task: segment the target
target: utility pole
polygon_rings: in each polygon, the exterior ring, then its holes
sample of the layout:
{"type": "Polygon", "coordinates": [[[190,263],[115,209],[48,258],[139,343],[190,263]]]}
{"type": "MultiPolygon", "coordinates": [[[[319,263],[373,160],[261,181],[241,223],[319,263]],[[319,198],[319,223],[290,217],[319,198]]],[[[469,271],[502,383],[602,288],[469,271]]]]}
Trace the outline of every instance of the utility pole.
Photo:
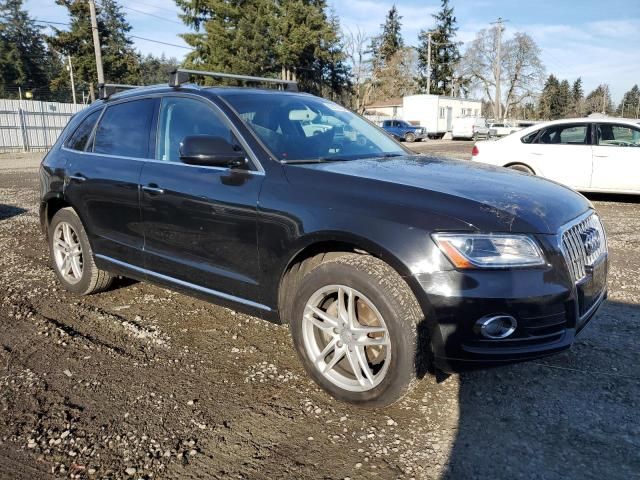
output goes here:
{"type": "MultiPolygon", "coordinates": [[[[93,37],[94,48],[95,52],[97,73],[98,80],[98,84],[104,84],[104,79],[103,68],[102,64],[101,49],[97,21],[96,10],[94,0],[88,0],[89,4],[91,18],[91,22],[93,37]]],[[[93,88],[92,84],[90,84],[92,88],[92,100],[95,100],[93,93],[93,88]]]]}
{"type": "Polygon", "coordinates": [[[72,64],[71,57],[72,56],[68,55],[68,67],[70,74],[70,78],[72,94],[73,102],[75,104],[77,103],[76,98],[73,69],[72,64]]]}
{"type": "Polygon", "coordinates": [[[506,22],[500,16],[496,22],[491,23],[497,27],[496,37],[497,42],[496,49],[496,62],[494,68],[494,74],[496,82],[495,105],[494,109],[498,120],[502,120],[501,101],[501,37],[504,29],[503,22],[506,22]]]}
{"type": "Polygon", "coordinates": [[[431,54],[431,37],[432,33],[428,32],[427,34],[428,38],[428,66],[427,71],[428,69],[427,76],[427,94],[431,93],[430,89],[431,81],[431,61],[432,63],[431,54]]]}

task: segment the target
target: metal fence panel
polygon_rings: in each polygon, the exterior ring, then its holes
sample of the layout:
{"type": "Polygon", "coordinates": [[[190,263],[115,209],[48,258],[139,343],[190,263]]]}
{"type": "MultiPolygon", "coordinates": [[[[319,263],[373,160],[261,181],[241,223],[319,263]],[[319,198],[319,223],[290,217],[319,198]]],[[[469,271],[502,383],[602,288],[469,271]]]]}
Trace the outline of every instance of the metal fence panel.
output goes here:
{"type": "Polygon", "coordinates": [[[45,151],[51,148],[73,114],[83,109],[86,105],[26,100],[12,100],[0,99],[0,152],[21,151],[45,151]]]}

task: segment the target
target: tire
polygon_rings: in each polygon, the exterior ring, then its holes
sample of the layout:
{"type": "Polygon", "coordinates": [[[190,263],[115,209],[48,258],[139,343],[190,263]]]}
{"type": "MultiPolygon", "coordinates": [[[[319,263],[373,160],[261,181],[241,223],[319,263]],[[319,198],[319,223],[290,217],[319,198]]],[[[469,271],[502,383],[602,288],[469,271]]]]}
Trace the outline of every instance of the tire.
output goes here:
{"type": "Polygon", "coordinates": [[[417,327],[422,317],[422,311],[409,287],[396,271],[379,259],[366,255],[345,253],[325,255],[319,262],[315,256],[315,269],[301,266],[300,271],[304,276],[297,282],[297,291],[293,293],[289,319],[294,345],[304,367],[317,384],[336,399],[363,407],[382,407],[396,402],[409,392],[415,384],[422,357],[418,351],[417,327]],[[339,322],[338,292],[344,293],[343,313],[347,318],[351,298],[358,330],[345,328],[339,322]],[[360,333],[357,340],[349,333],[360,332],[367,324],[370,333],[360,333]],[[356,376],[353,361],[359,366],[366,364],[366,368],[358,368],[360,379],[356,376]],[[311,305],[322,312],[322,317],[311,310],[311,305]],[[340,360],[332,367],[336,354],[340,360]],[[362,347],[362,343],[378,343],[362,347]]]}
{"type": "Polygon", "coordinates": [[[507,167],[507,168],[521,172],[522,172],[529,175],[535,175],[534,171],[530,168],[525,165],[521,164],[515,164],[507,167]]]}
{"type": "Polygon", "coordinates": [[[404,139],[406,142],[411,143],[412,143],[416,141],[416,137],[413,133],[409,132],[405,134],[404,139]]]}
{"type": "Polygon", "coordinates": [[[106,290],[111,284],[114,277],[107,272],[97,268],[94,262],[93,253],[85,230],[80,219],[72,208],[63,208],[55,214],[49,227],[49,247],[52,266],[62,286],[67,290],[80,295],[88,295],[106,290]],[[64,259],[70,257],[70,259],[66,264],[64,259]]]}

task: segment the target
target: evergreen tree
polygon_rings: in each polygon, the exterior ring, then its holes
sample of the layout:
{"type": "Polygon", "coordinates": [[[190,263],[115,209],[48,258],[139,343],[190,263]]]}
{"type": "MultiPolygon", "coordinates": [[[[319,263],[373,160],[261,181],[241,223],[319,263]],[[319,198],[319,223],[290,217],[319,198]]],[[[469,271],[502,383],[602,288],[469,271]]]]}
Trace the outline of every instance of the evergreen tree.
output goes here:
{"type": "Polygon", "coordinates": [[[386,63],[390,61],[393,56],[404,47],[404,41],[401,34],[401,18],[394,4],[388,13],[384,24],[381,24],[382,32],[379,36],[375,37],[372,41],[372,55],[376,62],[378,62],[381,69],[386,63]]]}
{"type": "Polygon", "coordinates": [[[571,91],[572,109],[571,114],[577,117],[584,115],[584,94],[582,85],[582,81],[579,76],[573,83],[571,91]]]}
{"type": "Polygon", "coordinates": [[[216,71],[264,76],[296,78],[304,89],[318,94],[328,88],[334,92],[348,87],[348,78],[341,43],[338,19],[328,17],[326,0],[284,0],[277,2],[270,0],[255,0],[251,2],[244,0],[175,0],[184,13],[180,16],[186,24],[197,31],[182,36],[195,50],[187,56],[186,65],[216,71]]]}
{"type": "MultiPolygon", "coordinates": [[[[436,22],[436,27],[431,33],[431,93],[438,94],[449,94],[454,83],[455,69],[460,57],[458,46],[454,41],[458,27],[456,26],[457,20],[454,14],[454,8],[449,5],[449,0],[442,0],[441,10],[436,14],[432,15],[436,22]]],[[[421,88],[426,92],[429,59],[428,55],[429,31],[422,30],[419,35],[420,44],[418,48],[420,76],[419,83],[421,88]]]]}
{"type": "Polygon", "coordinates": [[[618,115],[623,116],[629,118],[638,118],[640,115],[640,89],[636,83],[630,90],[625,93],[619,106],[617,110],[618,115]]]}
{"type": "Polygon", "coordinates": [[[161,56],[157,57],[151,54],[143,55],[139,55],[138,63],[139,63],[140,74],[139,83],[143,85],[149,85],[166,83],[170,72],[178,68],[179,63],[174,57],[167,58],[164,53],[161,56]]]}
{"type": "Polygon", "coordinates": [[[595,113],[601,113],[609,115],[614,113],[614,109],[610,93],[609,86],[606,84],[601,84],[586,96],[585,101],[585,106],[586,114],[595,113]]]}
{"type": "MultiPolygon", "coordinates": [[[[100,36],[104,74],[106,82],[132,84],[139,83],[139,67],[138,58],[127,35],[131,28],[120,8],[114,0],[103,0],[97,7],[97,19],[100,36]]],[[[83,0],[56,0],[57,4],[67,8],[70,19],[70,30],[55,29],[55,34],[48,39],[49,44],[56,50],[66,55],[72,55],[77,89],[89,87],[92,93],[97,83],[97,75],[88,1],[83,0]]],[[[54,88],[67,88],[68,75],[65,71],[51,82],[54,88]]]]}
{"type": "Polygon", "coordinates": [[[18,87],[22,88],[23,92],[32,91],[34,98],[47,98],[49,93],[47,72],[53,63],[46,50],[43,36],[40,29],[24,9],[22,0],[5,0],[0,3],[0,95],[4,98],[18,98],[18,87]]]}
{"type": "Polygon", "coordinates": [[[558,118],[563,118],[567,117],[570,113],[572,105],[571,92],[571,88],[569,83],[566,79],[559,83],[557,94],[557,112],[558,118]]]}
{"type": "Polygon", "coordinates": [[[559,99],[560,81],[552,74],[550,74],[546,81],[541,95],[539,101],[539,116],[543,119],[559,119],[562,115],[562,108],[559,99]]]}

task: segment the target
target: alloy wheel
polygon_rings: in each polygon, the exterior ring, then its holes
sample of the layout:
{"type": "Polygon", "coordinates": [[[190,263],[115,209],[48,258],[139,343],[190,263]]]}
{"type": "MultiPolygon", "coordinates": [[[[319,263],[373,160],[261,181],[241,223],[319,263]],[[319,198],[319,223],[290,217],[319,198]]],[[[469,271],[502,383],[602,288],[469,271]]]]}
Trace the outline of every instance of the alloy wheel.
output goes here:
{"type": "Polygon", "coordinates": [[[76,284],[81,280],[83,271],[83,257],[82,246],[78,235],[72,226],[66,222],[59,222],[53,233],[53,251],[55,263],[58,270],[64,279],[72,284],[76,284]]]}
{"type": "Polygon", "coordinates": [[[391,345],[389,332],[382,316],[373,303],[362,293],[352,288],[342,285],[328,285],[316,291],[310,298],[305,307],[302,325],[302,333],[305,350],[312,363],[325,378],[338,387],[353,392],[363,392],[373,389],[381,383],[388,371],[391,358],[391,345]]]}

